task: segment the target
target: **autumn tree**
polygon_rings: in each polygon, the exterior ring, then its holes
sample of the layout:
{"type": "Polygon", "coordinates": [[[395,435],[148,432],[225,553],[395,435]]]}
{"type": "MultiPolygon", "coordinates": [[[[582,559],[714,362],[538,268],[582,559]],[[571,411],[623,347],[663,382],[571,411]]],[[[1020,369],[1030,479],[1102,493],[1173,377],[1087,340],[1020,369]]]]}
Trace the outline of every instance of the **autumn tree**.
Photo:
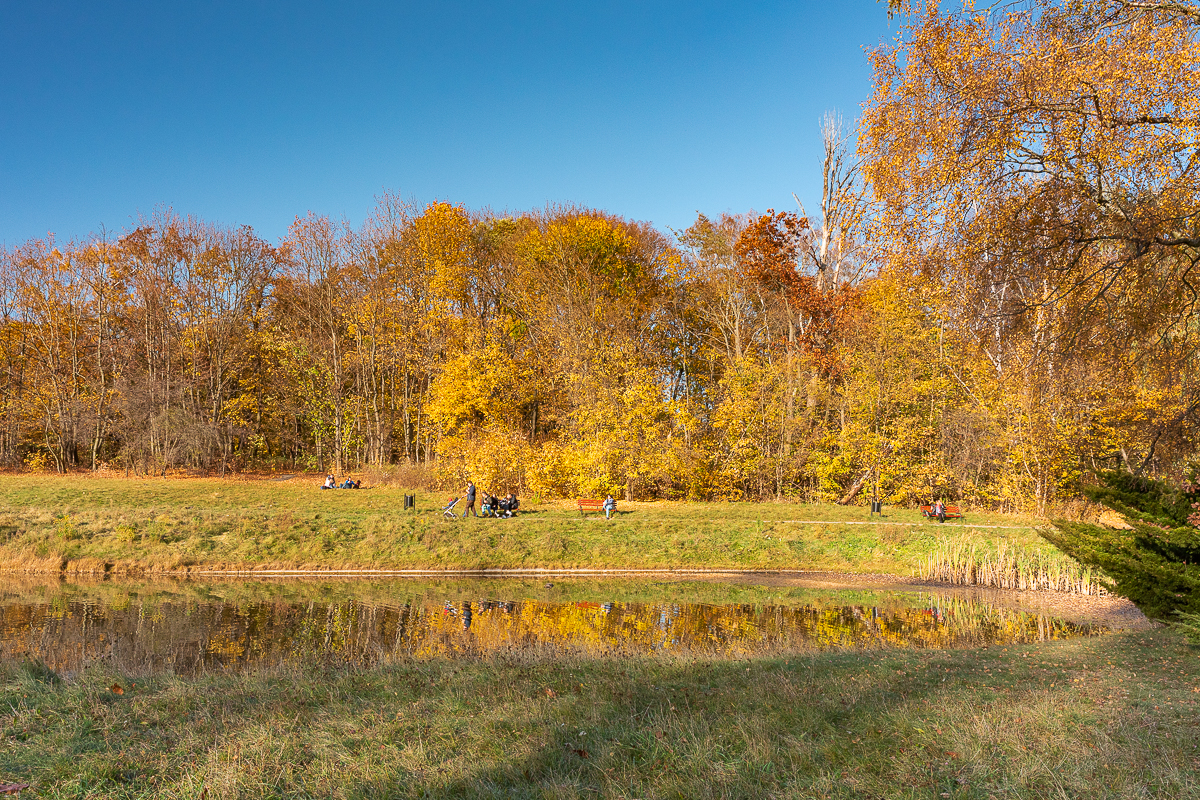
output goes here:
{"type": "MultiPolygon", "coordinates": [[[[421,298],[426,295],[427,281],[420,279],[418,272],[410,271],[404,255],[404,237],[413,216],[410,204],[392,195],[384,195],[369,219],[350,239],[351,252],[348,285],[351,297],[348,312],[350,331],[355,341],[356,382],[363,399],[363,437],[367,463],[381,466],[391,462],[398,441],[403,458],[413,457],[413,366],[421,338],[419,325],[421,298]]],[[[421,412],[417,410],[418,428],[421,412]]]]}
{"type": "Polygon", "coordinates": [[[24,416],[22,410],[26,401],[25,394],[26,338],[29,328],[22,318],[23,304],[19,295],[18,272],[18,260],[15,252],[0,246],[0,463],[9,466],[19,463],[25,436],[24,416]]]}
{"type": "Polygon", "coordinates": [[[275,344],[285,380],[291,385],[281,389],[289,401],[290,411],[314,443],[313,466],[322,471],[329,463],[338,474],[344,470],[353,404],[353,374],[348,365],[353,341],[347,318],[348,298],[347,292],[349,231],[344,223],[311,213],[295,220],[283,245],[287,263],[278,284],[275,344]]]}
{"type": "Polygon", "coordinates": [[[213,450],[202,454],[204,462],[217,461],[223,474],[239,440],[261,422],[261,387],[253,362],[261,362],[257,351],[261,346],[258,335],[263,324],[267,290],[280,268],[277,250],[245,226],[227,230],[211,227],[203,229],[202,251],[183,277],[180,299],[183,309],[185,367],[188,371],[185,407],[212,441],[213,450]]]}
{"type": "MultiPolygon", "coordinates": [[[[1200,260],[1200,158],[1194,142],[1200,117],[1200,8],[1195,4],[1096,0],[1067,3],[1039,0],[1023,4],[945,12],[936,2],[914,9],[896,44],[874,52],[875,92],[862,121],[864,172],[880,205],[875,233],[890,265],[917,271],[950,290],[951,325],[972,337],[1011,397],[1008,413],[1038,498],[1043,503],[1061,490],[1079,453],[1071,444],[1089,437],[1100,410],[1084,394],[1095,382],[1154,376],[1153,363],[1163,354],[1191,359],[1197,338],[1194,272],[1200,260]]],[[[1189,380],[1174,386],[1184,394],[1143,427],[1145,437],[1125,450],[1132,468],[1144,468],[1163,439],[1178,439],[1180,426],[1196,426],[1195,385],[1189,380]]]]}
{"type": "MultiPolygon", "coordinates": [[[[862,275],[864,262],[861,256],[862,245],[861,237],[868,208],[861,179],[860,162],[850,151],[849,138],[840,115],[829,111],[822,119],[822,185],[819,220],[800,241],[803,256],[815,267],[817,292],[835,292],[841,287],[844,280],[854,283],[862,275]]],[[[802,215],[807,216],[802,204],[794,194],[802,215]]]]}

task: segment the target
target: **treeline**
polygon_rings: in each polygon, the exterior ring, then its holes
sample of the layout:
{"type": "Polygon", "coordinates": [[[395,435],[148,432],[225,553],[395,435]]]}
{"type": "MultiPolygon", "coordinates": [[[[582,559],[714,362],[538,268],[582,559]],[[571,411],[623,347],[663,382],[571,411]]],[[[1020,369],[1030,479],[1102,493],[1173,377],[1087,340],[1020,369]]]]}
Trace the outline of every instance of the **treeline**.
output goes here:
{"type": "Polygon", "coordinates": [[[229,228],[164,213],[117,237],[62,243],[47,238],[0,251],[0,464],[38,469],[207,470],[351,470],[407,464],[421,481],[457,483],[468,475],[487,488],[553,496],[615,494],[630,498],[798,498],[850,502],[875,494],[895,504],[936,496],[999,507],[1044,509],[1105,468],[1178,479],[1197,451],[1200,233],[1200,4],[1035,0],[1017,9],[947,11],[927,3],[905,18],[896,40],[872,54],[876,84],[859,128],[856,162],[835,120],[827,120],[820,212],[701,216],[688,229],[668,233],[606,213],[574,207],[503,216],[439,202],[421,208],[386,195],[361,228],[310,213],[274,245],[247,228],[229,228]]]}
{"type": "MultiPolygon", "coordinates": [[[[465,474],[486,485],[548,495],[618,493],[626,497],[730,498],[801,497],[849,501],[865,491],[898,503],[936,494],[1014,507],[1050,499],[1080,469],[1128,451],[1138,434],[1114,423],[1129,405],[1100,386],[1072,392],[1075,406],[1047,407],[1036,385],[1003,377],[939,309],[956,298],[898,271],[867,277],[862,251],[831,235],[821,256],[822,233],[797,213],[705,218],[673,237],[611,215],[574,208],[496,218],[442,202],[418,208],[387,196],[358,230],[319,215],[297,219],[285,240],[274,246],[253,233],[164,214],[119,237],[61,245],[42,239],[3,252],[0,269],[2,389],[0,456],[5,465],[60,470],[110,468],[150,474],[183,467],[207,470],[346,470],[408,463],[428,469],[426,478],[456,482],[465,474]]],[[[1156,459],[1175,455],[1159,435],[1156,459]]]]}

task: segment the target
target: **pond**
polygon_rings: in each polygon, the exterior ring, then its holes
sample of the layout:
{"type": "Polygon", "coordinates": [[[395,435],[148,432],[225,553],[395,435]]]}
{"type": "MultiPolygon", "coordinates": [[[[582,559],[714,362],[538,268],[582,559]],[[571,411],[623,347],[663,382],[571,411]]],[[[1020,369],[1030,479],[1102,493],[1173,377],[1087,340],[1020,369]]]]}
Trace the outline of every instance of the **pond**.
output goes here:
{"type": "Polygon", "coordinates": [[[242,670],[295,662],[339,662],[367,666],[389,660],[577,654],[596,656],[671,654],[741,657],[840,648],[943,648],[1044,641],[1106,632],[1104,624],[1073,621],[983,600],[975,595],[898,587],[822,588],[688,580],[514,579],[383,579],[80,581],[5,579],[0,590],[0,661],[38,657],[57,671],[71,673],[101,659],[130,674],[169,672],[186,675],[215,670],[242,670]]]}

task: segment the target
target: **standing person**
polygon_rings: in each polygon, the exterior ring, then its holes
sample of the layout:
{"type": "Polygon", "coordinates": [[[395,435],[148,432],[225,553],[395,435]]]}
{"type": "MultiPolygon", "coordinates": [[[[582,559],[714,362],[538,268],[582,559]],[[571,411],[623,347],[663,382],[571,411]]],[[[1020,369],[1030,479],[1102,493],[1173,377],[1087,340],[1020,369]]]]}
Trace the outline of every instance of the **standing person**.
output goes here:
{"type": "Polygon", "coordinates": [[[469,479],[465,492],[466,506],[461,517],[465,519],[469,514],[478,517],[478,514],[475,510],[474,506],[476,495],[476,487],[469,479]]]}

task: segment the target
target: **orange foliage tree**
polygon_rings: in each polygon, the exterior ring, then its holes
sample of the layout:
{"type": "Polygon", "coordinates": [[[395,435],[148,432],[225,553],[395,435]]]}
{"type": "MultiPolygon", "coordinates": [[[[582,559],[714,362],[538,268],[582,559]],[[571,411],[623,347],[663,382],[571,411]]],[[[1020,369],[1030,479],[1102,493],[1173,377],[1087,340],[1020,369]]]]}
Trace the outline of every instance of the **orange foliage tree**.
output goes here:
{"type": "MultiPolygon", "coordinates": [[[[1137,470],[1190,452],[1200,389],[1190,378],[1163,373],[1161,362],[1187,365],[1195,353],[1195,270],[1200,261],[1200,165],[1195,144],[1200,122],[1200,6],[1192,2],[1038,1],[979,10],[944,11],[936,1],[914,8],[896,43],[874,52],[875,92],[861,123],[864,171],[879,204],[874,229],[882,255],[893,269],[917,270],[945,292],[946,325],[972,344],[1000,392],[990,410],[1005,417],[1011,451],[1028,477],[1022,489],[1044,504],[1065,488],[1086,459],[1118,457],[1137,470]],[[1141,399],[1150,383],[1161,395],[1149,417],[1141,399]],[[1134,436],[1113,436],[1112,417],[1123,418],[1134,436]],[[1179,446],[1164,454],[1167,441],[1179,446]]],[[[974,385],[982,409],[983,384],[974,385]]]]}

